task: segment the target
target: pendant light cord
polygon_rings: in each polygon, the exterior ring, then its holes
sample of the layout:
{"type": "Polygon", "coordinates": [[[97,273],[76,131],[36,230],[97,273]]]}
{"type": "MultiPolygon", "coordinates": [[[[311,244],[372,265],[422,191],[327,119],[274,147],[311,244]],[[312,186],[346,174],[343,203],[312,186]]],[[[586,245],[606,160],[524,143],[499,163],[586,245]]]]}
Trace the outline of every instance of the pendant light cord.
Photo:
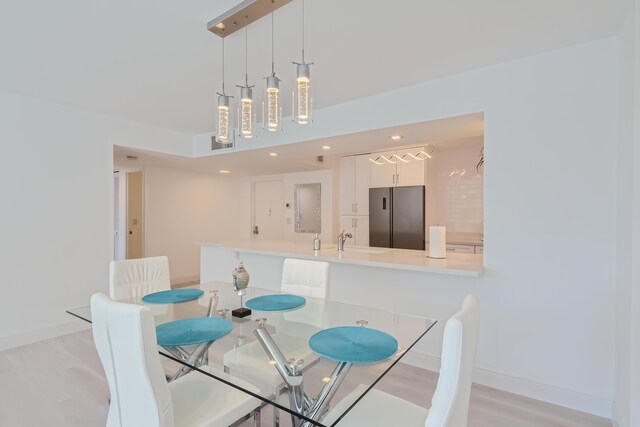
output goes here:
{"type": "Polygon", "coordinates": [[[245,15],[245,84],[248,88],[248,36],[248,17],[249,16],[245,15]]]}
{"type": "Polygon", "coordinates": [[[222,95],[225,95],[225,47],[224,38],[222,38],[222,95]]]}
{"type": "MultiPolygon", "coordinates": [[[[271,13],[272,22],[272,26],[271,30],[272,34],[271,33],[272,39],[272,75],[275,75],[274,58],[274,12],[271,13]]],[[[273,3],[275,2],[272,0],[272,4],[273,3]]]]}
{"type": "Polygon", "coordinates": [[[305,63],[304,56],[305,48],[304,50],[305,42],[305,4],[304,0],[302,0],[302,63],[305,63]]]}

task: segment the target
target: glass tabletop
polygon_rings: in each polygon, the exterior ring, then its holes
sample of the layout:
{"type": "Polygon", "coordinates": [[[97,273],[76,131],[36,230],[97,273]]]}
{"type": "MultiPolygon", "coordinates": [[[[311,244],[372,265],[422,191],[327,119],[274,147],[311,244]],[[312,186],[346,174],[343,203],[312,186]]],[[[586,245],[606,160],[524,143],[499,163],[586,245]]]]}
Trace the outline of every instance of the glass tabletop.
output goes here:
{"type": "MultiPolygon", "coordinates": [[[[240,307],[240,299],[230,283],[213,282],[190,287],[203,290],[205,295],[196,300],[173,304],[149,304],[136,297],[121,302],[143,305],[151,308],[156,325],[192,317],[225,317],[231,321],[233,328],[230,333],[205,346],[159,347],[159,353],[180,364],[182,374],[193,369],[216,380],[221,381],[280,409],[280,416],[291,416],[294,426],[308,426],[332,427],[339,424],[343,416],[381,379],[393,368],[396,364],[435,324],[435,320],[356,305],[306,297],[306,303],[298,308],[282,311],[259,311],[254,309],[249,316],[242,318],[232,317],[231,311],[240,307]],[[308,347],[311,337],[327,329],[345,326],[359,326],[384,332],[397,340],[397,350],[384,360],[372,363],[353,363],[320,356],[308,347]],[[331,407],[347,396],[352,403],[340,405],[338,409],[331,407]],[[209,368],[201,369],[206,364],[209,368]]],[[[245,302],[256,297],[280,294],[276,291],[251,286],[246,289],[245,302]]],[[[91,323],[90,306],[67,310],[69,314],[91,323]]]]}

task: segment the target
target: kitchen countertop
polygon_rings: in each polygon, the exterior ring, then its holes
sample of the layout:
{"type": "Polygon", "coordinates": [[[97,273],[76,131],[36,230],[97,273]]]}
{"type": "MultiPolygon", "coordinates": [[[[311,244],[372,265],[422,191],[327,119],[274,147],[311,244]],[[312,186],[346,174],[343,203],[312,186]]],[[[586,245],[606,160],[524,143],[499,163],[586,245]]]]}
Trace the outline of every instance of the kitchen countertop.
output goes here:
{"type": "Polygon", "coordinates": [[[215,247],[237,252],[297,258],[366,266],[464,276],[477,277],[483,272],[483,255],[448,253],[446,259],[431,259],[427,257],[428,251],[364,247],[355,247],[345,243],[345,249],[341,254],[337,250],[337,245],[323,245],[321,250],[316,252],[312,248],[312,241],[303,242],[268,241],[250,240],[235,240],[211,243],[203,242],[198,243],[201,247],[215,247]]]}

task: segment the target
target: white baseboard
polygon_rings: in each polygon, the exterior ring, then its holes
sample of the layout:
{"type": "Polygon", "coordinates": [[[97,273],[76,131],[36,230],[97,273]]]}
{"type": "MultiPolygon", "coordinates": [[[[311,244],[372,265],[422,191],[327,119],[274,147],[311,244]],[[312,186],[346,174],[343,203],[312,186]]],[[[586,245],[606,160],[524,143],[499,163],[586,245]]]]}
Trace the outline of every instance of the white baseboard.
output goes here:
{"type": "MultiPolygon", "coordinates": [[[[495,371],[475,367],[473,375],[474,382],[483,385],[542,401],[576,410],[609,419],[612,417],[612,400],[575,391],[516,377],[495,371]]],[[[440,358],[415,351],[411,351],[402,359],[405,363],[431,371],[438,372],[440,368],[440,358]]]]}
{"type": "Polygon", "coordinates": [[[21,346],[56,337],[83,330],[89,329],[91,325],[84,321],[78,319],[58,324],[44,328],[4,337],[0,337],[0,351],[21,346]]]}

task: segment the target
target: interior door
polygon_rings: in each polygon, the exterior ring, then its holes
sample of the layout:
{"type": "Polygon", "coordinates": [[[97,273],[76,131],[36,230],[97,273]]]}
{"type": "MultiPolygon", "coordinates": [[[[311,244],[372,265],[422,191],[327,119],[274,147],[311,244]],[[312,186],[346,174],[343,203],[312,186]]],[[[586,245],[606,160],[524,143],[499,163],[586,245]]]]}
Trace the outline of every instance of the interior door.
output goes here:
{"type": "Polygon", "coordinates": [[[255,181],[253,187],[253,222],[252,231],[254,238],[261,240],[284,240],[284,188],[282,180],[272,180],[270,181],[255,181]]]}
{"type": "Polygon", "coordinates": [[[131,172],[127,174],[127,232],[126,255],[126,259],[135,259],[143,257],[143,189],[143,172],[131,172]]]}

